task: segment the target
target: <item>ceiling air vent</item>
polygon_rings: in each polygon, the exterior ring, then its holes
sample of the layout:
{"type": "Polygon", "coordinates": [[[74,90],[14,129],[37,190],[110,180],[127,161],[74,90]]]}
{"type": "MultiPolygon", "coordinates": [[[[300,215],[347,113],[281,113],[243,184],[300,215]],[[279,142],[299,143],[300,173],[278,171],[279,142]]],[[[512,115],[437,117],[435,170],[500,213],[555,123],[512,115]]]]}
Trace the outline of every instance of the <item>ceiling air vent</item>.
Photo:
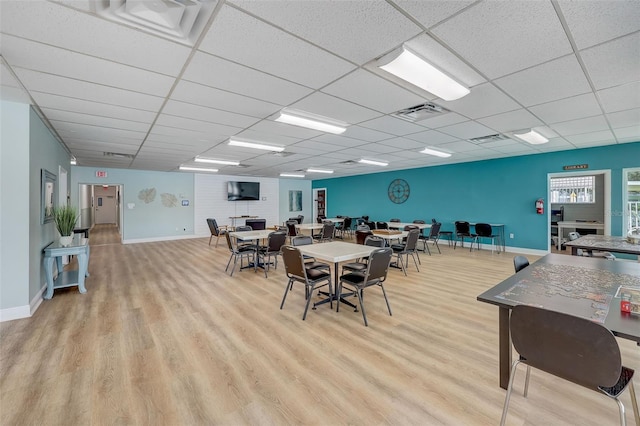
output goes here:
{"type": "Polygon", "coordinates": [[[271,152],[270,154],[277,157],[287,157],[295,154],[293,152],[281,151],[279,152],[271,152]]]}
{"type": "Polygon", "coordinates": [[[438,105],[433,103],[425,103],[398,111],[390,115],[394,116],[410,122],[415,122],[430,118],[436,115],[443,114],[450,111],[438,105]]]}
{"type": "Polygon", "coordinates": [[[103,155],[107,157],[111,157],[125,159],[133,159],[135,156],[133,154],[129,154],[112,152],[103,152],[103,155]]]}
{"type": "Polygon", "coordinates": [[[491,134],[493,135],[488,135],[469,139],[469,141],[474,143],[477,144],[481,144],[498,141],[509,139],[509,138],[501,134],[491,134]]]}
{"type": "Polygon", "coordinates": [[[108,19],[118,22],[191,46],[195,43],[212,13],[216,4],[215,0],[104,0],[96,3],[96,9],[97,13],[108,19]]]}

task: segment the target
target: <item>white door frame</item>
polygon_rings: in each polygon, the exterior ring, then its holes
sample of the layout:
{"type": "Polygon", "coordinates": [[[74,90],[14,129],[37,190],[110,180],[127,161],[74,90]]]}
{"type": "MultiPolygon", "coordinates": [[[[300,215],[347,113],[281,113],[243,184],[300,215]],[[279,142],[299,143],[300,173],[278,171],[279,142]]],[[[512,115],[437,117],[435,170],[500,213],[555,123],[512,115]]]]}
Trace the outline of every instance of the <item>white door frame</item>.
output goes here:
{"type": "MultiPolygon", "coordinates": [[[[622,228],[622,235],[625,236],[627,235],[629,231],[628,227],[629,219],[629,212],[627,208],[629,200],[628,191],[628,176],[629,172],[640,171],[640,167],[622,168],[622,199],[623,203],[622,208],[622,221],[623,219],[622,228]]],[[[640,262],[640,255],[639,260],[640,262]]]]}

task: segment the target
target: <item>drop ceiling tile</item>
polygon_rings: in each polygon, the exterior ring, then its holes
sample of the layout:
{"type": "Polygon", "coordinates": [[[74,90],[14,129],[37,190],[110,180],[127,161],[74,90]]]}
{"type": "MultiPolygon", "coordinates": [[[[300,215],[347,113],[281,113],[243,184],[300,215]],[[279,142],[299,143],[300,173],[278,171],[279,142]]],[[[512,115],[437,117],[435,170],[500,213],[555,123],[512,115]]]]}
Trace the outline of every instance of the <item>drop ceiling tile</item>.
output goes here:
{"type": "Polygon", "coordinates": [[[176,77],[190,54],[191,49],[176,43],[169,43],[162,39],[122,25],[116,25],[94,15],[77,11],[54,3],[38,1],[2,1],[1,25],[3,36],[9,34],[92,56],[176,77]]]}
{"type": "Polygon", "coordinates": [[[356,149],[360,156],[364,155],[370,152],[376,155],[385,154],[397,151],[397,148],[394,146],[385,145],[381,143],[372,143],[367,145],[364,149],[362,148],[356,149]]]}
{"type": "Polygon", "coordinates": [[[490,135],[495,134],[496,131],[485,126],[479,123],[472,121],[465,122],[445,127],[438,129],[440,132],[448,134],[460,139],[468,139],[490,135]]]}
{"type": "Polygon", "coordinates": [[[310,152],[330,152],[336,149],[336,145],[318,143],[318,141],[312,140],[308,140],[304,141],[300,141],[290,148],[294,151],[298,151],[301,148],[310,150],[310,152]]]}
{"type": "Polygon", "coordinates": [[[172,99],[185,102],[226,111],[262,118],[266,117],[280,110],[282,106],[240,95],[198,84],[185,81],[181,81],[176,87],[171,96],[172,99]]]}
{"type": "MultiPolygon", "coordinates": [[[[285,146],[291,145],[299,141],[299,138],[292,137],[281,135],[260,132],[249,129],[241,132],[236,135],[241,138],[245,138],[250,140],[257,141],[280,146],[285,146]]],[[[260,150],[250,149],[251,152],[260,152],[260,150]]],[[[238,147],[231,147],[236,149],[240,147],[238,147]]]]}
{"type": "Polygon", "coordinates": [[[323,92],[354,103],[371,109],[385,113],[391,113],[395,111],[423,103],[424,99],[413,93],[408,91],[365,70],[360,69],[338,80],[322,89],[323,92]]]}
{"type": "Polygon", "coordinates": [[[636,141],[640,141],[640,125],[633,126],[621,128],[614,129],[614,133],[617,138],[627,142],[635,140],[636,141]]]}
{"type": "Polygon", "coordinates": [[[603,89],[640,80],[640,32],[585,50],[580,53],[588,73],[590,76],[596,89],[603,89]]]}
{"type": "Polygon", "coordinates": [[[531,112],[547,123],[554,123],[588,117],[597,115],[602,113],[593,93],[590,93],[561,100],[551,102],[535,106],[528,108],[531,112]]]}
{"type": "Polygon", "coordinates": [[[567,121],[550,125],[552,129],[562,136],[567,136],[587,133],[608,130],[609,128],[604,116],[600,115],[583,119],[567,121]]]}
{"type": "Polygon", "coordinates": [[[159,140],[173,141],[177,139],[188,141],[196,141],[209,142],[221,137],[220,135],[211,135],[209,140],[209,135],[205,134],[202,132],[176,127],[164,126],[157,123],[152,128],[149,136],[159,140]]]}
{"type": "Polygon", "coordinates": [[[230,61],[197,51],[183,75],[183,79],[216,88],[277,104],[286,105],[296,101],[313,92],[310,88],[237,64],[230,61]]]}
{"type": "Polygon", "coordinates": [[[346,137],[350,137],[352,138],[370,142],[375,142],[391,138],[393,136],[387,133],[381,132],[363,127],[355,125],[350,125],[347,129],[342,135],[346,137]]]}
{"type": "Polygon", "coordinates": [[[55,121],[71,123],[75,123],[93,126],[98,126],[108,128],[137,131],[137,132],[145,132],[149,131],[150,123],[143,123],[127,120],[117,119],[100,116],[60,110],[44,108],[40,108],[49,121],[55,121]]]}
{"type": "Polygon", "coordinates": [[[564,150],[575,149],[575,146],[567,141],[563,138],[554,138],[550,139],[548,143],[542,144],[537,146],[538,151],[543,152],[551,152],[564,150]]]}
{"type": "Polygon", "coordinates": [[[251,126],[250,129],[257,132],[271,133],[271,134],[287,136],[299,139],[309,139],[323,134],[323,132],[318,131],[302,127],[269,120],[263,120],[251,126]]]}
{"type": "MultiPolygon", "coordinates": [[[[127,154],[135,154],[140,146],[136,144],[114,143],[82,139],[73,139],[69,138],[66,142],[70,147],[77,147],[81,149],[101,152],[113,152],[127,154]]],[[[129,159],[125,161],[131,161],[129,159]]]]}
{"type": "Polygon", "coordinates": [[[441,149],[446,152],[450,152],[455,154],[469,152],[477,152],[479,153],[485,151],[486,149],[479,146],[470,142],[463,140],[458,141],[449,143],[442,144],[438,146],[438,149],[441,149]]]}
{"type": "Polygon", "coordinates": [[[243,129],[239,127],[229,126],[220,124],[196,120],[164,114],[160,114],[155,124],[159,126],[173,127],[178,129],[182,129],[204,133],[213,137],[219,136],[228,137],[237,133],[243,129]]]}
{"type": "Polygon", "coordinates": [[[380,116],[379,112],[366,108],[320,92],[316,92],[306,98],[291,105],[291,108],[345,122],[350,124],[354,124],[380,116]]]}
{"type": "Polygon", "coordinates": [[[475,2],[475,0],[438,2],[434,1],[408,0],[394,0],[392,1],[419,22],[425,27],[428,28],[449,17],[475,2]]]}
{"type": "Polygon", "coordinates": [[[79,80],[151,95],[166,96],[175,79],[171,77],[129,66],[119,64],[101,59],[9,36],[3,35],[2,54],[12,67],[29,69],[58,75],[79,80]],[[24,51],[29,51],[29,55],[23,55],[24,51]]]}
{"type": "Polygon", "coordinates": [[[153,112],[119,106],[110,105],[62,96],[38,92],[34,92],[35,94],[34,98],[39,106],[43,109],[47,108],[78,113],[102,116],[103,117],[148,123],[150,124],[157,115],[153,112]]]}
{"type": "Polygon", "coordinates": [[[640,107],[640,81],[624,85],[598,91],[597,93],[605,112],[609,113],[631,109],[640,107]]]}
{"type": "Polygon", "coordinates": [[[636,126],[640,128],[640,107],[635,109],[627,110],[609,114],[606,115],[609,122],[614,129],[627,127],[636,126]]]}
{"type": "Polygon", "coordinates": [[[559,4],[570,31],[578,48],[582,49],[640,30],[640,9],[636,0],[626,1],[574,1],[560,0],[559,4]]]}
{"type": "Polygon", "coordinates": [[[458,138],[434,130],[430,130],[408,135],[405,137],[427,145],[437,145],[443,143],[454,142],[458,138]]]}
{"type": "Polygon", "coordinates": [[[359,125],[393,135],[402,136],[413,133],[417,133],[425,130],[425,128],[421,126],[396,118],[389,116],[384,116],[361,123],[359,125]]]}
{"type": "Polygon", "coordinates": [[[229,6],[224,5],[215,19],[211,28],[200,44],[200,50],[214,54],[233,61],[287,80],[313,88],[319,88],[347,73],[354,69],[354,65],[306,42],[229,6]],[[230,34],[243,35],[229,37],[230,34]]]}
{"type": "Polygon", "coordinates": [[[591,88],[575,56],[572,54],[495,80],[496,84],[525,106],[530,106],[590,92],[591,88]]]}
{"type": "Polygon", "coordinates": [[[317,137],[312,140],[320,144],[330,144],[335,146],[333,147],[343,148],[363,146],[367,143],[356,139],[349,138],[338,135],[330,134],[326,134],[317,137]]]}
{"type": "Polygon", "coordinates": [[[468,120],[469,119],[454,112],[449,112],[447,113],[434,115],[432,118],[421,120],[417,123],[422,126],[433,129],[438,129],[438,128],[460,123],[468,120]]]}
{"type": "Polygon", "coordinates": [[[615,138],[613,134],[610,130],[603,130],[605,131],[594,132],[576,135],[567,136],[563,137],[568,141],[572,143],[577,146],[582,146],[596,142],[601,142],[605,141],[615,143],[615,138]]]}
{"type": "Polygon", "coordinates": [[[530,128],[542,125],[543,123],[537,118],[525,109],[521,109],[512,111],[476,120],[480,123],[499,132],[507,132],[521,130],[526,128],[530,128]]]}
{"type": "Polygon", "coordinates": [[[73,98],[97,102],[104,104],[134,108],[149,111],[156,111],[162,104],[164,98],[129,91],[81,81],[23,69],[15,68],[16,73],[20,79],[37,100],[40,93],[53,94],[73,98]]]}
{"type": "Polygon", "coordinates": [[[413,149],[424,148],[424,144],[420,142],[406,138],[398,137],[395,138],[379,142],[379,144],[391,146],[397,149],[413,149]]]}
{"type": "Polygon", "coordinates": [[[236,127],[249,127],[260,120],[255,117],[220,110],[173,100],[169,100],[164,107],[162,112],[165,114],[194,119],[214,123],[223,124],[236,127]]]}
{"type": "Polygon", "coordinates": [[[445,108],[473,119],[489,116],[521,108],[518,104],[490,83],[485,83],[471,89],[471,93],[464,97],[454,101],[439,101],[438,103],[445,108]]]}
{"type": "Polygon", "coordinates": [[[52,125],[66,141],[69,134],[73,134],[73,137],[89,140],[128,142],[132,144],[141,144],[145,136],[145,132],[141,132],[93,126],[77,123],[72,123],[50,120],[52,125]]]}
{"type": "Polygon", "coordinates": [[[266,2],[235,0],[232,3],[296,35],[351,61],[362,64],[392,49],[406,40],[421,32],[422,29],[386,2],[356,1],[320,2],[301,2],[297,0],[287,0],[275,2],[266,2]]]}
{"type": "Polygon", "coordinates": [[[525,8],[521,2],[505,1],[480,2],[434,28],[433,33],[470,62],[474,66],[490,78],[497,78],[550,60],[571,53],[572,49],[551,2],[527,2],[525,8]]]}

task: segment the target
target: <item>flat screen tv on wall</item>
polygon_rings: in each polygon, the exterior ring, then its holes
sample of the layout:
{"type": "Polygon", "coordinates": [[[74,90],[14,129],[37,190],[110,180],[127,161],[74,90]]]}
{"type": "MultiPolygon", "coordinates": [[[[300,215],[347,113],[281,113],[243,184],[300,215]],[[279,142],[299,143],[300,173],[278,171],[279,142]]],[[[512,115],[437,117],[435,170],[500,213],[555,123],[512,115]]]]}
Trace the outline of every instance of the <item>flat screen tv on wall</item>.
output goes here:
{"type": "Polygon", "coordinates": [[[246,182],[228,181],[228,201],[255,200],[260,200],[260,182],[246,182]]]}

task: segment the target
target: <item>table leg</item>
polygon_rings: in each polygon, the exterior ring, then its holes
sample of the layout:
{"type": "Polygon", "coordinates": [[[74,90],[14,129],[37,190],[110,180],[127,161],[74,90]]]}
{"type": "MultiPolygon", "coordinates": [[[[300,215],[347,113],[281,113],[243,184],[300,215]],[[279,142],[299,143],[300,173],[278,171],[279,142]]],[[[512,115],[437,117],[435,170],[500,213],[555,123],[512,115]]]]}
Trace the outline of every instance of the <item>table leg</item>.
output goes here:
{"type": "MultiPolygon", "coordinates": [[[[355,309],[358,307],[356,305],[336,294],[338,285],[338,273],[339,261],[334,264],[334,292],[333,299],[338,303],[344,303],[355,309]]],[[[327,298],[313,304],[313,309],[318,306],[327,303],[331,301],[331,298],[327,297],[327,298]]],[[[327,294],[329,293],[320,292],[323,294],[327,294]]],[[[354,293],[349,293],[352,294],[354,293]]]]}
{"type": "Polygon", "coordinates": [[[511,362],[512,364],[512,348],[509,328],[510,310],[509,308],[499,307],[499,374],[500,388],[507,389],[509,381],[511,362]]]}
{"type": "Polygon", "coordinates": [[[51,299],[53,295],[54,289],[53,271],[53,267],[54,257],[46,257],[44,261],[44,267],[46,279],[47,286],[47,290],[44,296],[45,299],[51,299]]]}
{"type": "Polygon", "coordinates": [[[85,280],[85,276],[87,275],[88,258],[88,254],[86,253],[81,253],[77,255],[78,265],[78,286],[79,292],[83,294],[87,292],[84,284],[85,280]]]}

